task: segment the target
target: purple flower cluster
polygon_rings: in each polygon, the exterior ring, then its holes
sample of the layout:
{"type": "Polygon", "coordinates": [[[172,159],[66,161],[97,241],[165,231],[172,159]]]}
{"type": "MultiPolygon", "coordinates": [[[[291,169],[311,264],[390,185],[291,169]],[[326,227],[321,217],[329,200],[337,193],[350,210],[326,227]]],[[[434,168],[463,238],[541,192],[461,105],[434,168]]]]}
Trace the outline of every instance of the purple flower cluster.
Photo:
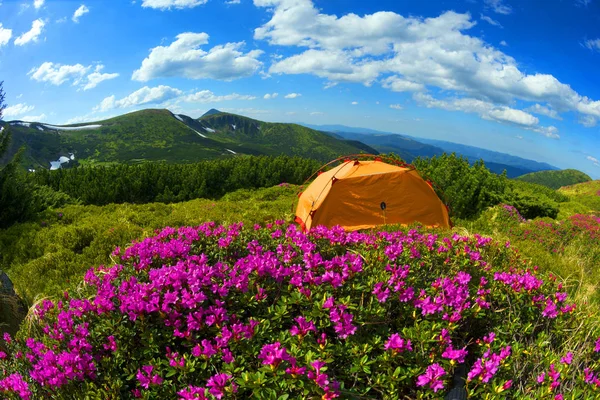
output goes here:
{"type": "MultiPolygon", "coordinates": [[[[486,383],[490,381],[498,371],[501,365],[511,354],[511,346],[506,346],[501,348],[499,353],[492,353],[491,349],[489,348],[485,351],[482,357],[476,360],[473,366],[467,375],[467,381],[471,381],[478,378],[484,383],[486,383]]],[[[495,338],[495,333],[492,332],[484,337],[483,341],[487,346],[491,345],[495,338]]]]}
{"type": "Polygon", "coordinates": [[[444,389],[444,382],[441,378],[446,375],[446,371],[438,364],[436,363],[427,367],[425,373],[419,376],[416,383],[417,386],[429,386],[435,393],[439,390],[444,389]]]}
{"type": "MultiPolygon", "coordinates": [[[[84,280],[91,296],[40,302],[34,311],[42,323],[43,340],[28,339],[23,358],[30,368],[28,375],[0,375],[0,391],[27,398],[31,384],[56,391],[71,382],[94,381],[112,357],[121,356],[133,345],[118,328],[100,333],[90,321],[108,320],[132,333],[150,327],[161,334],[152,337],[159,342],[157,355],[137,357],[129,388],[135,396],[148,397],[175,381],[180,399],[224,398],[237,391],[242,384],[238,371],[259,368],[292,381],[303,380],[328,399],[340,397],[338,380],[343,373],[335,361],[335,352],[342,348],[375,357],[379,354],[395,366],[400,361],[425,355],[428,368],[416,378],[416,386],[437,392],[443,390],[452,365],[464,363],[472,347],[458,332],[478,313],[498,313],[503,296],[522,296],[539,308],[533,312],[552,320],[572,311],[565,291],[547,291],[543,281],[531,270],[497,270],[487,257],[490,252],[508,252],[505,247],[479,235],[442,237],[413,230],[407,232],[347,233],[340,228],[317,227],[307,234],[278,220],[264,229],[257,225],[252,232],[238,223],[227,227],[206,223],[198,227],[168,228],[113,254],[119,263],[87,271],[84,280]],[[384,331],[388,339],[373,352],[357,349],[384,331]],[[412,317],[416,325],[433,326],[430,332],[418,334],[398,324],[412,317]],[[384,323],[391,327],[392,331],[378,330],[384,323]],[[434,267],[443,272],[432,275],[434,267]]],[[[512,352],[509,345],[492,352],[493,332],[482,339],[487,348],[468,374],[468,379],[489,383],[512,352]]],[[[572,363],[572,355],[566,354],[561,361],[565,365],[572,363]]],[[[506,390],[513,382],[504,380],[499,384],[506,390]]],[[[478,314],[476,323],[485,325],[485,319],[478,314]]],[[[589,380],[594,383],[595,375],[589,370],[589,380]]]]}

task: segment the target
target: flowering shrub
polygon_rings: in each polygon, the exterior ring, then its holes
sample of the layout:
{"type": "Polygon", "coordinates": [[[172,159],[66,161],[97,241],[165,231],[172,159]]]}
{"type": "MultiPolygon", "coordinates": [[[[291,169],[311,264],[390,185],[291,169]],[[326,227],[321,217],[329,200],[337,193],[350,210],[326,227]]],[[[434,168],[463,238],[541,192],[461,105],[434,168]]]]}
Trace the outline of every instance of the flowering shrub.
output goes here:
{"type": "Polygon", "coordinates": [[[208,222],[198,227],[166,228],[151,237],[114,252],[115,264],[89,270],[80,289],[58,301],[44,300],[35,307],[31,337],[5,338],[10,354],[0,358],[0,392],[4,397],[29,399],[46,398],[240,399],[335,398],[439,398],[448,390],[458,364],[467,364],[466,390],[473,398],[556,398],[566,392],[574,397],[600,393],[599,333],[591,320],[573,305],[560,285],[540,274],[507,245],[482,236],[441,235],[417,230],[361,233],[318,227],[306,235],[280,221],[270,226],[245,228],[240,224],[223,227],[208,222]]]}

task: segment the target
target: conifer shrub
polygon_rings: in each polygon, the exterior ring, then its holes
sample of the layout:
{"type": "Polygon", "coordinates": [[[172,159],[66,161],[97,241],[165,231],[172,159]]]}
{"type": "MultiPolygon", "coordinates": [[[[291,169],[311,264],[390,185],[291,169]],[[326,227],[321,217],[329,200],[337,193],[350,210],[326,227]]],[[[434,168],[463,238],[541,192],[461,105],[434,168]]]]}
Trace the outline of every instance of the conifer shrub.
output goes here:
{"type": "Polygon", "coordinates": [[[306,235],[279,221],[263,227],[206,223],[196,227],[166,228],[152,236],[113,252],[113,263],[88,270],[80,287],[57,300],[41,300],[17,338],[5,337],[10,353],[0,355],[0,393],[7,398],[36,399],[40,398],[247,399],[290,399],[337,398],[426,399],[441,398],[449,388],[458,365],[465,365],[468,371],[465,386],[470,398],[496,398],[554,399],[568,393],[570,398],[588,398],[600,394],[600,364],[597,319],[571,301],[562,285],[525,260],[509,245],[488,238],[414,229],[346,233],[340,228],[316,228],[306,235]]]}

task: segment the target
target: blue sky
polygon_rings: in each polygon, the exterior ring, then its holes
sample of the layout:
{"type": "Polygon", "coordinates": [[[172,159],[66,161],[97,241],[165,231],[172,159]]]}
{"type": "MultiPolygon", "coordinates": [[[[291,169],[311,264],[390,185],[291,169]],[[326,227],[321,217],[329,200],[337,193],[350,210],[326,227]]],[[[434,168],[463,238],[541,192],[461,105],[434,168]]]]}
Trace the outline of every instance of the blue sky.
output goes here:
{"type": "Polygon", "coordinates": [[[600,0],[477,0],[429,1],[387,0],[378,1],[332,0],[93,0],[0,0],[0,80],[4,80],[8,106],[4,118],[43,121],[57,124],[93,121],[144,108],[165,108],[197,118],[211,107],[268,121],[341,124],[458,142],[547,162],[562,168],[576,168],[600,179],[600,0]]]}

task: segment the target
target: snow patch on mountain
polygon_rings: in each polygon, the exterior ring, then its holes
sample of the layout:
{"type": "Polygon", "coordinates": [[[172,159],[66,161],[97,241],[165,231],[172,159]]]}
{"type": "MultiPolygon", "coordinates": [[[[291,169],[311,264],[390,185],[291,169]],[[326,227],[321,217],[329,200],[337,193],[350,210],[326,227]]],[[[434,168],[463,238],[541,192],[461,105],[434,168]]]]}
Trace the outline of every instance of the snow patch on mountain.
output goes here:
{"type": "Polygon", "coordinates": [[[80,130],[97,129],[103,126],[101,125],[96,125],[98,124],[73,127],[56,126],[54,125],[43,124],[44,127],[51,129],[59,130],[72,131],[80,130]]]}

